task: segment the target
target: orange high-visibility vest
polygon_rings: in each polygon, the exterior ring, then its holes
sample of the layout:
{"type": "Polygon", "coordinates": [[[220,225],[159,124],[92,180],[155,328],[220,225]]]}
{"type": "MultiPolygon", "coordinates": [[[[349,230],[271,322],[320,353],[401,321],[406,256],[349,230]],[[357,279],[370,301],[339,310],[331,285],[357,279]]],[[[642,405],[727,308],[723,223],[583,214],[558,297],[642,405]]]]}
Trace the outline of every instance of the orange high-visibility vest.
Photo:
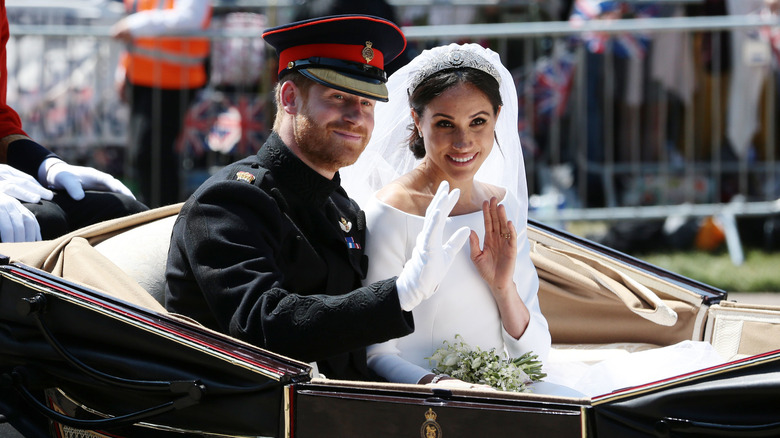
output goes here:
{"type": "MultiPolygon", "coordinates": [[[[208,38],[185,37],[143,37],[135,38],[127,53],[123,55],[122,64],[125,68],[127,77],[131,84],[168,89],[197,88],[203,86],[206,82],[207,77],[204,62],[209,53],[210,47],[208,38]]],[[[124,0],[126,7],[130,13],[146,10],[163,9],[172,9],[175,0],[124,0]]],[[[201,26],[204,30],[209,27],[211,15],[210,9],[208,14],[201,26]]]]}

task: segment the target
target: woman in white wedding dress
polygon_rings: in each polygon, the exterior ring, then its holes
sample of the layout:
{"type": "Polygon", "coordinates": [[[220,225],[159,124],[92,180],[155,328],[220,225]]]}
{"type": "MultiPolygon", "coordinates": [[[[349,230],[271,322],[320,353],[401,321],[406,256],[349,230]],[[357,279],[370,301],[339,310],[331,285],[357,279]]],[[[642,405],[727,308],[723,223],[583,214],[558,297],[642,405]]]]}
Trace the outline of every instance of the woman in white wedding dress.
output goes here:
{"type": "Polygon", "coordinates": [[[427,207],[441,182],[446,181],[461,194],[445,225],[445,237],[464,227],[471,229],[470,242],[461,249],[436,293],[414,309],[415,331],[408,336],[368,347],[369,367],[389,382],[428,383],[451,386],[463,383],[433,374],[428,359],[446,341],[453,342],[458,334],[472,347],[493,348],[515,358],[529,351],[539,356],[548,377],[532,385],[532,392],[571,396],[591,396],[723,363],[708,343],[687,341],[672,346],[623,355],[594,364],[550,358],[551,340],[546,319],[541,312],[537,295],[539,282],[529,254],[530,244],[527,234],[527,190],[517,123],[517,96],[513,80],[496,53],[475,44],[452,45],[426,50],[388,79],[389,103],[378,103],[375,112],[375,129],[371,140],[356,164],[341,170],[342,184],[366,211],[369,266],[366,282],[397,275],[411,256],[427,207]]]}
{"type": "Polygon", "coordinates": [[[369,367],[389,381],[411,383],[428,383],[434,378],[427,357],[458,333],[468,345],[486,350],[493,348],[514,358],[531,351],[544,361],[550,348],[550,333],[537,299],[538,277],[529,255],[529,243],[526,232],[527,192],[517,128],[517,99],[511,75],[501,64],[497,54],[476,44],[453,45],[425,51],[389,78],[390,103],[377,107],[374,135],[365,153],[354,166],[341,172],[344,184],[365,210],[367,218],[367,253],[370,263],[366,281],[397,275],[411,256],[427,207],[441,182],[447,180],[451,188],[460,190],[460,196],[446,224],[445,236],[465,226],[471,229],[470,241],[458,254],[437,292],[414,309],[415,331],[411,335],[369,347],[369,367]],[[365,175],[372,175],[368,185],[365,175]],[[374,196],[367,195],[380,188],[374,196]]]}

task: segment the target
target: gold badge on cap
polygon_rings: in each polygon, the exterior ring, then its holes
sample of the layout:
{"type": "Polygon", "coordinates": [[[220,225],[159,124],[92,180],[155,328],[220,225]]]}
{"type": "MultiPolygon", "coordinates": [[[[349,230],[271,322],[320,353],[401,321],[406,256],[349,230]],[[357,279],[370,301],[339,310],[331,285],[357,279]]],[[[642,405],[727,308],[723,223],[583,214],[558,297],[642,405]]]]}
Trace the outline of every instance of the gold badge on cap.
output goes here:
{"type": "Polygon", "coordinates": [[[238,171],[236,175],[236,180],[239,180],[244,181],[250,183],[250,184],[254,182],[255,178],[255,177],[252,173],[244,171],[238,171]]]}
{"type": "Polygon", "coordinates": [[[374,59],[374,50],[372,49],[372,45],[373,45],[371,41],[366,41],[365,46],[362,50],[362,55],[368,64],[369,63],[374,59]]]}

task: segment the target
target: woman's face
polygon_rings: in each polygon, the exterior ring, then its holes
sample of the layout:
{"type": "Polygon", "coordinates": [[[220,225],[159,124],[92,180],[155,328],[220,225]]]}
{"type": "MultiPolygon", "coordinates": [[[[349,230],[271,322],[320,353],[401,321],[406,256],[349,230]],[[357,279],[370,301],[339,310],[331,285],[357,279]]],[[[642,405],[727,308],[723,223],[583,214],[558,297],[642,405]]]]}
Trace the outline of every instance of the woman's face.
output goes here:
{"type": "Polygon", "coordinates": [[[419,116],[412,110],[415,125],[424,140],[426,156],[425,160],[435,171],[443,173],[442,177],[452,182],[471,180],[493,149],[494,131],[498,112],[494,113],[492,105],[486,95],[475,86],[469,83],[461,83],[450,88],[430,102],[419,116]]]}

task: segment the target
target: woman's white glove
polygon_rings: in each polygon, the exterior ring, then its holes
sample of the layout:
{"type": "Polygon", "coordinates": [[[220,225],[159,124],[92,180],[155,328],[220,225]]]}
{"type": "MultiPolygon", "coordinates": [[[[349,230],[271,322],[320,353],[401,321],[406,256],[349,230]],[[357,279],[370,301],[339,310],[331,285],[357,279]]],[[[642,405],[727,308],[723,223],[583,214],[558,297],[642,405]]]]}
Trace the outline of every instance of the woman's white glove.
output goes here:
{"type": "Polygon", "coordinates": [[[433,199],[427,209],[422,230],[417,237],[416,244],[411,257],[407,262],[397,279],[396,286],[401,307],[404,311],[410,311],[423,301],[433,295],[442,279],[449,269],[456,253],[462,248],[470,233],[468,227],[460,228],[442,245],[444,226],[448,216],[458,200],[460,191],[456,189],[450,193],[448,181],[442,181],[433,199]]]}
{"type": "Polygon", "coordinates": [[[40,227],[34,215],[20,202],[37,203],[42,199],[51,200],[54,194],[39,184],[33,177],[6,164],[0,164],[0,242],[20,242],[41,240],[40,227]]]}
{"type": "Polygon", "coordinates": [[[135,198],[130,190],[122,183],[117,179],[110,175],[90,167],[77,166],[71,165],[57,158],[49,158],[44,162],[45,180],[49,187],[55,189],[64,189],[75,200],[80,200],[84,198],[86,190],[108,191],[123,194],[135,198]]]}

